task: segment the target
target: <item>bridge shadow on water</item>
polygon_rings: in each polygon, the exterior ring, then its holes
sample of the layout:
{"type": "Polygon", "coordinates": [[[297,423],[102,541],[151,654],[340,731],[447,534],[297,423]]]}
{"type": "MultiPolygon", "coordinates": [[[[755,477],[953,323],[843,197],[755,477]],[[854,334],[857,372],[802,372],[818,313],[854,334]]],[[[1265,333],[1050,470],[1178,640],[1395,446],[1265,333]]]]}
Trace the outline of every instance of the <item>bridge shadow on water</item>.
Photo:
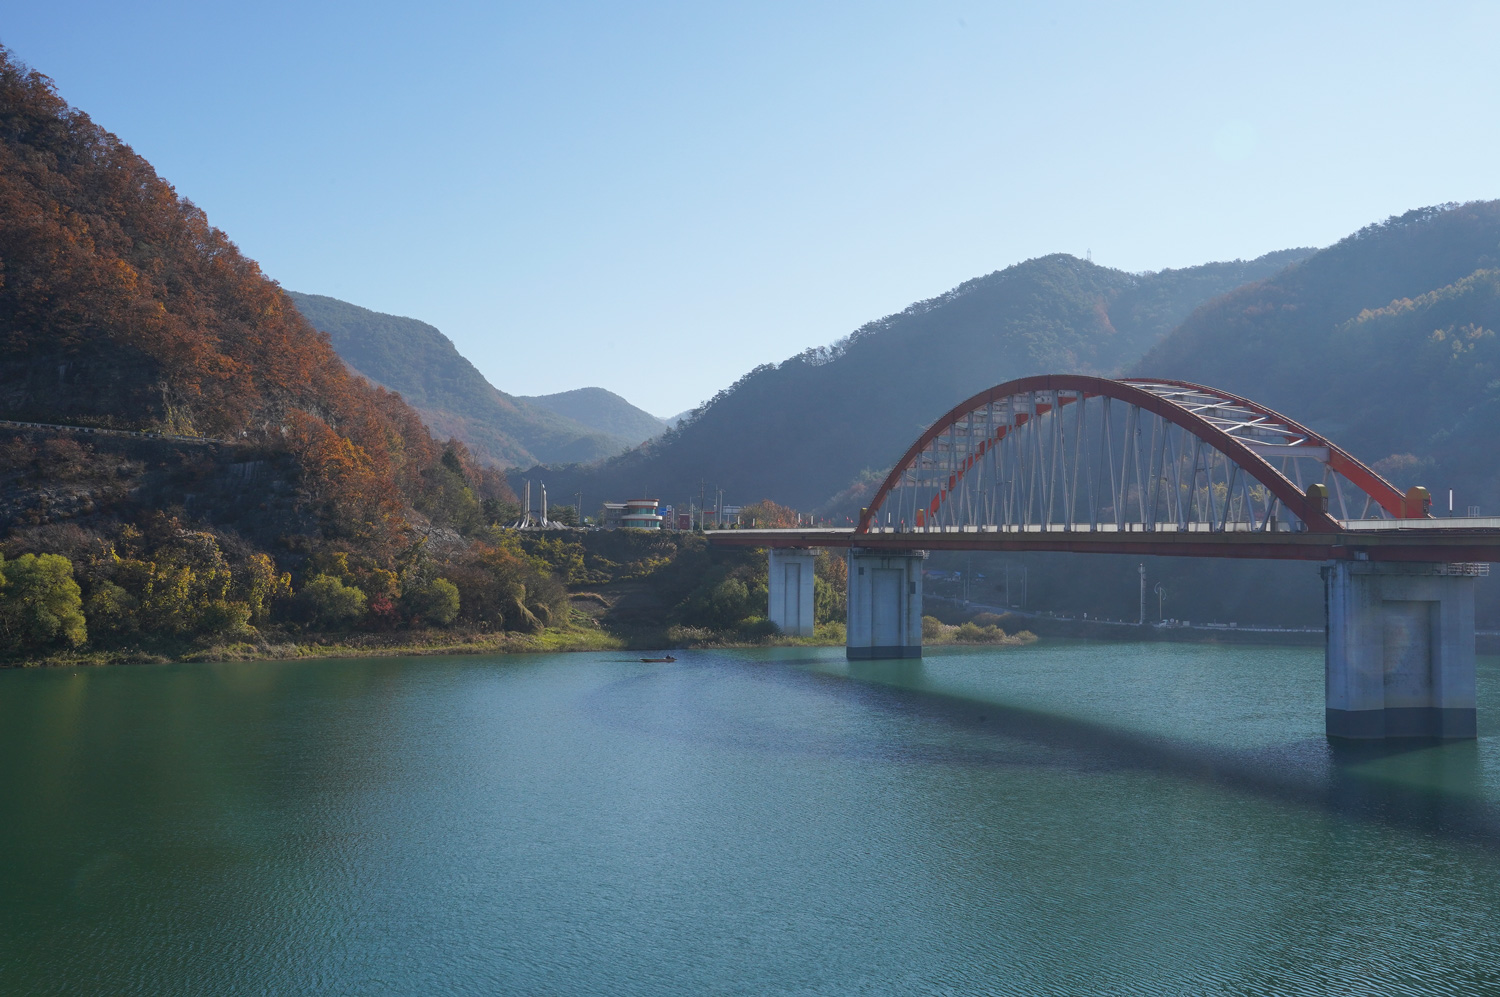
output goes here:
{"type": "MultiPolygon", "coordinates": [[[[1479,742],[1426,739],[1360,742],[1312,738],[1249,750],[1153,735],[1065,715],[991,702],[979,702],[920,688],[923,666],[920,661],[866,662],[850,668],[850,678],[804,671],[826,681],[847,683],[869,707],[919,715],[924,719],[1027,744],[1083,759],[1085,770],[1132,770],[1166,776],[1275,803],[1317,811],[1341,820],[1378,825],[1464,842],[1500,852],[1500,805],[1485,798],[1479,742]]],[[[970,761],[985,764],[981,756],[970,761]]]]}
{"type": "MultiPolygon", "coordinates": [[[[697,702],[689,715],[674,714],[671,732],[657,727],[653,733],[761,750],[865,757],[888,762],[998,768],[1053,768],[1078,772],[1136,771],[1175,779],[1272,803],[1315,811],[1343,821],[1382,826],[1500,851],[1500,804],[1486,796],[1478,741],[1337,742],[1318,737],[1249,749],[1151,734],[1067,715],[990,701],[978,701],[922,687],[925,678],[921,660],[853,663],[847,675],[826,671],[828,660],[808,656],[745,666],[755,681],[790,685],[858,707],[970,736],[882,740],[850,730],[823,733],[785,727],[770,716],[746,717],[727,705],[697,702]]],[[[688,670],[723,667],[720,662],[685,665],[688,670]]],[[[610,722],[624,721],[617,712],[610,722]]]]}

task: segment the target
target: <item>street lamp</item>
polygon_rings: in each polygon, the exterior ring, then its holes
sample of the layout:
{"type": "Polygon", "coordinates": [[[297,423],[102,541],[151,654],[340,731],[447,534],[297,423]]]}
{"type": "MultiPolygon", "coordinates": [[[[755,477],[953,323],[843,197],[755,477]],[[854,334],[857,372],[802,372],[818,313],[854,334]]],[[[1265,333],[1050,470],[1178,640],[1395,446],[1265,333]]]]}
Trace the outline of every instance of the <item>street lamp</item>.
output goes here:
{"type": "Polygon", "coordinates": [[[1164,585],[1159,581],[1154,587],[1154,591],[1158,596],[1158,622],[1163,622],[1164,585]]]}

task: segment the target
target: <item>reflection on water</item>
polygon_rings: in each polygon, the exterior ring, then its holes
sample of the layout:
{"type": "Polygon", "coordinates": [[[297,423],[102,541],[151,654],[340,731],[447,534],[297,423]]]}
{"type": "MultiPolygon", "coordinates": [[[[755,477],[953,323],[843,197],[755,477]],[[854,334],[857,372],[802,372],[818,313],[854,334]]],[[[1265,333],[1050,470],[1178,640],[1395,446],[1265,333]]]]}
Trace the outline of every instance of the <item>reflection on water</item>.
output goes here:
{"type": "Polygon", "coordinates": [[[1479,741],[1444,744],[1336,746],[1322,738],[1322,658],[1318,650],[1050,643],[1023,648],[936,650],[920,661],[846,663],[838,649],[684,653],[671,666],[598,655],[200,665],[0,674],[0,993],[1142,993],[1500,993],[1500,668],[1481,659],[1479,741]]]}

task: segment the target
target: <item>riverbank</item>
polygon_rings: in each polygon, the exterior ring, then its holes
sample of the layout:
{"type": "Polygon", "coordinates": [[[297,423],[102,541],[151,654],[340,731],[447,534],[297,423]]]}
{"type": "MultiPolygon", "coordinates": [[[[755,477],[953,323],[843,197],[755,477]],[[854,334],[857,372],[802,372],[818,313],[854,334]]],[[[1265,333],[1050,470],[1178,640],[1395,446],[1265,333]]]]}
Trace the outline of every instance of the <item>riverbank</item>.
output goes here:
{"type": "Polygon", "coordinates": [[[44,656],[0,661],[0,668],[67,667],[103,665],[160,664],[179,662],[266,661],[306,658],[325,658],[557,652],[607,650],[625,647],[623,642],[607,634],[578,630],[545,630],[534,635],[509,632],[456,634],[439,631],[420,632],[299,635],[295,638],[280,634],[208,645],[162,642],[144,646],[92,650],[78,653],[60,652],[44,656]]]}
{"type": "MultiPolygon", "coordinates": [[[[533,634],[510,632],[456,632],[444,630],[327,634],[267,634],[262,639],[231,641],[210,645],[162,642],[148,646],[61,653],[26,659],[0,660],[0,669],[45,668],[120,665],[270,661],[323,658],[403,657],[556,653],[599,651],[723,650],[780,647],[836,647],[845,645],[845,628],[837,623],[820,625],[812,636],[722,631],[677,626],[621,634],[587,626],[545,629],[533,634]]],[[[940,634],[924,639],[926,645],[950,647],[1021,646],[1037,642],[1039,636],[1029,631],[1011,634],[978,627],[975,634],[963,626],[944,626],[940,634]]]]}
{"type": "Polygon", "coordinates": [[[0,668],[42,668],[194,662],[265,661],[326,658],[399,657],[555,653],[615,650],[646,651],[705,648],[720,649],[789,646],[841,646],[844,642],[843,627],[822,627],[811,637],[790,637],[777,634],[756,635],[679,627],[620,634],[589,626],[544,629],[535,633],[439,630],[318,634],[271,632],[256,638],[210,644],[162,641],[143,646],[58,653],[30,658],[0,660],[0,668]]]}

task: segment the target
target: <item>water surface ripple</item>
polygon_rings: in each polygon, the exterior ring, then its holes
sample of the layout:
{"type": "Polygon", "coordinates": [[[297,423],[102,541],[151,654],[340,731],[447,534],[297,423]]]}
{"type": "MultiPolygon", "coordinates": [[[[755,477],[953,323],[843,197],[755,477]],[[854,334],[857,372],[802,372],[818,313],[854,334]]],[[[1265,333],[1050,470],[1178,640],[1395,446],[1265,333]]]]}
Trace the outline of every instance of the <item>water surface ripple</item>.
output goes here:
{"type": "Polygon", "coordinates": [[[0,994],[1500,994],[1500,661],[1481,658],[1478,742],[1334,749],[1323,737],[1320,650],[1051,642],[1027,648],[932,650],[922,662],[845,663],[840,649],[680,652],[677,664],[651,666],[617,654],[247,663],[0,673],[0,994]]]}

